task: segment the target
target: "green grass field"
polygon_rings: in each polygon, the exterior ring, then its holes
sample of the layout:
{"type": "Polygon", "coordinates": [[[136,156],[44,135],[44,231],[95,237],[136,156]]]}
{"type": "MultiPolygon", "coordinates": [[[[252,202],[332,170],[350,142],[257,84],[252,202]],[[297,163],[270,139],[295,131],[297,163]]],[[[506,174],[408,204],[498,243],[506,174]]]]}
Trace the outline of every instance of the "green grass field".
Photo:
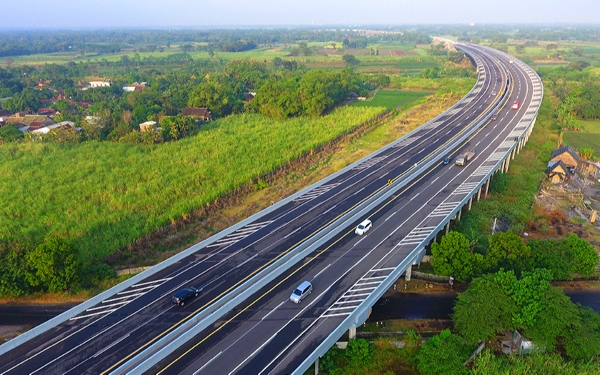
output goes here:
{"type": "Polygon", "coordinates": [[[569,145],[576,150],[583,148],[590,148],[594,149],[594,157],[596,158],[600,157],[600,121],[582,121],[582,131],[568,131],[563,134],[563,140],[565,144],[569,145]]]}
{"type": "Polygon", "coordinates": [[[198,135],[175,142],[149,146],[104,142],[88,142],[80,144],[61,144],[33,142],[0,146],[0,193],[3,197],[3,203],[0,207],[0,237],[22,243],[25,248],[33,248],[50,236],[58,236],[72,239],[81,252],[82,261],[92,257],[101,258],[180,218],[249,182],[326,143],[383,111],[381,107],[342,107],[319,119],[301,118],[280,121],[254,114],[232,116],[207,124],[198,135]]]}
{"type": "Polygon", "coordinates": [[[432,94],[427,92],[421,92],[397,90],[378,90],[376,94],[372,99],[364,101],[356,101],[351,105],[355,107],[384,107],[388,109],[392,109],[420,98],[432,94]]]}

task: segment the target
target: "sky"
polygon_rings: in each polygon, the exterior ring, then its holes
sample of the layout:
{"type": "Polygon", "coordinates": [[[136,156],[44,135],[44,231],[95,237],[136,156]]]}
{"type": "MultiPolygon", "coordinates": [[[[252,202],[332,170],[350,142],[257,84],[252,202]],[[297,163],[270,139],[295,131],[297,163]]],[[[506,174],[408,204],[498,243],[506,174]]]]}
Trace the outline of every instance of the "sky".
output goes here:
{"type": "Polygon", "coordinates": [[[0,28],[53,28],[64,29],[97,28],[149,28],[243,26],[326,25],[377,25],[430,24],[484,24],[517,23],[521,24],[552,23],[580,24],[585,23],[600,23],[600,0],[594,0],[288,0],[0,0],[0,8],[3,15],[0,19],[0,28]]]}

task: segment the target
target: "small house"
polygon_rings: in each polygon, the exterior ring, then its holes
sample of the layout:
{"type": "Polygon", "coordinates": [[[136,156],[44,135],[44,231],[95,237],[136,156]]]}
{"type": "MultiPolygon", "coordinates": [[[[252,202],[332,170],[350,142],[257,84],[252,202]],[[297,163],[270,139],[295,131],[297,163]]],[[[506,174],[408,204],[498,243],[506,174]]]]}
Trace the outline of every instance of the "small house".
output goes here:
{"type": "Polygon", "coordinates": [[[550,162],[562,161],[564,165],[568,168],[573,172],[578,167],[580,160],[579,155],[569,146],[563,146],[552,153],[550,162]]]}
{"type": "Polygon", "coordinates": [[[110,87],[112,84],[111,80],[104,78],[100,79],[94,79],[89,81],[89,86],[90,88],[103,87],[110,87]]]}
{"type": "Polygon", "coordinates": [[[207,121],[211,120],[211,112],[207,109],[209,108],[199,107],[191,107],[189,108],[185,108],[182,110],[182,114],[186,116],[194,117],[202,120],[207,121]]]}
{"type": "Polygon", "coordinates": [[[148,131],[152,131],[157,130],[157,122],[155,121],[149,121],[139,124],[140,130],[142,132],[148,131]]]}
{"type": "Polygon", "coordinates": [[[572,177],[572,173],[570,169],[566,166],[562,160],[554,161],[548,162],[548,166],[545,172],[547,177],[554,184],[566,181],[572,177]]]}
{"type": "Polygon", "coordinates": [[[36,129],[32,130],[30,126],[29,131],[33,134],[37,134],[39,135],[43,134],[47,134],[51,131],[55,129],[67,128],[71,128],[75,127],[75,123],[70,121],[62,121],[64,122],[57,123],[36,129]]]}
{"type": "Polygon", "coordinates": [[[9,124],[13,124],[19,126],[29,126],[33,125],[38,127],[37,128],[52,124],[53,121],[48,116],[42,115],[27,115],[22,113],[18,113],[14,116],[10,116],[5,123],[9,124]]]}
{"type": "Polygon", "coordinates": [[[139,82],[134,82],[133,84],[125,86],[123,86],[123,90],[126,92],[140,92],[146,87],[147,83],[145,82],[137,83],[139,82]]]}

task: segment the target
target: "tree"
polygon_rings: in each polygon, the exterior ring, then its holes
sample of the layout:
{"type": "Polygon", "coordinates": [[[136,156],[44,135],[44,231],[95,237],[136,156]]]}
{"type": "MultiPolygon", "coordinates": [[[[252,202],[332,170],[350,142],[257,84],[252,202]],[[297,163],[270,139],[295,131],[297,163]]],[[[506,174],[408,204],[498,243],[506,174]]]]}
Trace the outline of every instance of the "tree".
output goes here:
{"type": "Polygon", "coordinates": [[[580,71],[584,69],[590,65],[588,62],[584,61],[571,61],[568,66],[570,70],[578,70],[580,71]]]}
{"type": "Polygon", "coordinates": [[[536,321],[538,313],[544,308],[542,300],[549,289],[552,276],[550,271],[545,269],[536,269],[532,271],[524,271],[521,278],[519,280],[512,270],[506,272],[501,270],[496,273],[494,279],[503,289],[506,294],[512,299],[516,306],[517,310],[512,317],[512,323],[517,328],[528,328],[532,327],[536,321]]]}
{"type": "Polygon", "coordinates": [[[567,245],[562,241],[548,240],[544,241],[540,240],[533,240],[528,242],[529,248],[530,246],[533,263],[533,267],[538,268],[544,268],[552,271],[552,280],[573,280],[572,271],[573,265],[572,253],[567,245]]]}
{"type": "Polygon", "coordinates": [[[232,113],[239,113],[243,108],[243,94],[241,91],[241,86],[236,87],[230,82],[221,83],[216,79],[212,79],[203,82],[194,88],[190,94],[188,104],[191,107],[205,107],[209,108],[212,114],[222,118],[232,113]]]}
{"type": "Polygon", "coordinates": [[[525,52],[526,48],[527,47],[523,44],[519,44],[515,47],[516,49],[516,53],[519,54],[523,54],[525,52]]]}
{"type": "Polygon", "coordinates": [[[31,288],[27,280],[27,266],[25,261],[24,252],[18,246],[2,241],[0,244],[0,296],[18,296],[26,294],[30,292],[31,288]]]}
{"type": "Polygon", "coordinates": [[[493,271],[503,268],[509,270],[514,270],[518,274],[524,270],[529,269],[530,255],[530,249],[517,234],[511,231],[506,232],[498,232],[489,237],[489,248],[486,257],[487,269],[493,271]]]}
{"type": "Polygon", "coordinates": [[[161,125],[163,129],[162,131],[164,139],[169,140],[176,140],[184,138],[189,136],[195,133],[198,127],[192,118],[181,114],[176,115],[178,116],[172,117],[165,117],[161,119],[161,125]]]}
{"type": "Polygon", "coordinates": [[[77,285],[79,265],[77,249],[65,240],[55,237],[51,237],[38,246],[34,250],[27,254],[27,260],[29,267],[34,271],[27,275],[28,280],[31,285],[52,293],[56,293],[65,291],[72,287],[77,285]]]}
{"type": "Polygon", "coordinates": [[[554,43],[550,43],[546,45],[546,50],[549,51],[555,50],[558,49],[558,44],[554,43]]]}
{"type": "Polygon", "coordinates": [[[548,287],[539,298],[539,311],[536,312],[534,321],[529,326],[525,327],[524,334],[532,340],[538,348],[547,351],[552,351],[556,347],[559,338],[567,336],[572,330],[580,326],[580,315],[577,307],[571,300],[562,290],[555,287],[548,287]]]}
{"type": "Polygon", "coordinates": [[[13,125],[6,125],[2,127],[0,127],[0,144],[2,144],[7,142],[11,142],[20,140],[24,138],[24,136],[23,132],[19,131],[17,126],[13,125]]]}
{"type": "Polygon", "coordinates": [[[451,333],[448,328],[437,335],[432,337],[426,342],[420,345],[419,349],[416,356],[417,367],[421,374],[430,375],[434,375],[445,374],[452,375],[469,374],[469,369],[462,364],[467,360],[473,349],[471,345],[464,345],[462,337],[451,333]]]}
{"type": "Polygon", "coordinates": [[[2,102],[2,107],[10,112],[14,113],[26,110],[30,110],[35,112],[42,107],[42,99],[48,98],[48,93],[41,91],[48,91],[46,90],[35,90],[30,88],[26,88],[20,93],[15,93],[12,98],[7,99],[2,102]]]}
{"type": "Polygon", "coordinates": [[[431,248],[432,254],[432,258],[431,263],[436,274],[455,277],[457,281],[465,282],[478,273],[483,262],[483,255],[471,252],[470,242],[467,237],[460,233],[455,231],[450,231],[447,235],[443,236],[440,243],[433,243],[431,248]]]}
{"type": "Polygon", "coordinates": [[[590,360],[595,357],[600,357],[600,315],[587,307],[579,308],[579,314],[580,324],[572,329],[566,336],[565,345],[566,354],[572,359],[585,360],[590,360]]]}
{"type": "Polygon", "coordinates": [[[45,138],[54,142],[63,144],[68,143],[77,143],[81,142],[83,138],[83,134],[74,127],[63,126],[65,127],[60,127],[56,129],[51,130],[45,137],[45,138]]]}
{"type": "Polygon", "coordinates": [[[278,119],[283,119],[299,115],[302,111],[302,107],[298,96],[299,84],[295,78],[285,79],[278,79],[271,77],[259,89],[254,99],[250,102],[250,106],[258,112],[272,117],[278,119]]]}
{"type": "Polygon", "coordinates": [[[508,188],[508,178],[506,174],[504,173],[494,173],[491,180],[491,185],[490,192],[493,193],[501,193],[507,190],[508,188]]]}
{"type": "Polygon", "coordinates": [[[346,54],[342,56],[342,58],[346,64],[346,65],[351,66],[358,65],[360,62],[354,55],[346,54]]]}
{"type": "Polygon", "coordinates": [[[495,274],[490,274],[473,280],[469,288],[464,292],[459,294],[454,308],[453,319],[454,325],[465,339],[469,342],[474,343],[480,341],[494,338],[496,334],[508,329],[512,330],[516,328],[512,321],[512,316],[518,312],[517,307],[513,300],[507,295],[502,287],[495,279],[495,274]]]}
{"type": "Polygon", "coordinates": [[[454,63],[459,64],[462,62],[465,57],[465,56],[464,52],[458,51],[453,51],[448,53],[448,60],[454,63]]]}
{"type": "Polygon", "coordinates": [[[580,57],[583,56],[583,48],[578,46],[576,46],[572,48],[572,53],[575,55],[580,57]]]}
{"type": "Polygon", "coordinates": [[[599,256],[592,245],[586,240],[578,237],[576,234],[572,233],[563,241],[571,250],[573,254],[574,265],[573,266],[573,272],[585,277],[593,275],[598,264],[599,256]]]}

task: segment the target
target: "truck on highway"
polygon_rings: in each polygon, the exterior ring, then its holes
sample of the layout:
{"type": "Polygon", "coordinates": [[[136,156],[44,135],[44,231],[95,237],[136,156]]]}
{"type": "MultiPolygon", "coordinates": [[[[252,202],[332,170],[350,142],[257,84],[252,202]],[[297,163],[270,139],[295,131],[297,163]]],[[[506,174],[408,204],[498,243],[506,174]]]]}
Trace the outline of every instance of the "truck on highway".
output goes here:
{"type": "Polygon", "coordinates": [[[475,155],[475,151],[473,150],[467,150],[457,156],[455,160],[455,164],[458,166],[463,166],[471,160],[472,160],[475,155]]]}

